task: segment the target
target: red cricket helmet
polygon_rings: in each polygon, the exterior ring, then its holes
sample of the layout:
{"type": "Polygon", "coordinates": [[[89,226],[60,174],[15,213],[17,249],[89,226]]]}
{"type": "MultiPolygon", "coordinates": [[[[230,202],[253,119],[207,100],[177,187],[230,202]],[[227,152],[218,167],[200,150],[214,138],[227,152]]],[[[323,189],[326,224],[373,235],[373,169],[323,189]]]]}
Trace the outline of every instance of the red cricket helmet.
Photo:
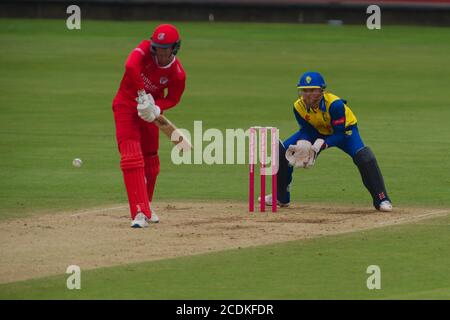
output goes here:
{"type": "Polygon", "coordinates": [[[154,55],[157,48],[172,48],[174,56],[175,56],[180,48],[181,42],[178,31],[177,31],[176,27],[170,24],[161,24],[155,29],[151,38],[151,50],[154,55]]]}

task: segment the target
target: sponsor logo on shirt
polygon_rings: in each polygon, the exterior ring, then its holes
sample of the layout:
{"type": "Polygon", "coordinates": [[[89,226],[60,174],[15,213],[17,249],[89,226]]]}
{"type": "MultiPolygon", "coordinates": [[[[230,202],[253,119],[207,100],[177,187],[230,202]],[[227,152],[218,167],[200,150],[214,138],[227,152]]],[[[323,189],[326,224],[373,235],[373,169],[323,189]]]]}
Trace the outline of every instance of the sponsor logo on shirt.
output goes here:
{"type": "Polygon", "coordinates": [[[160,84],[165,85],[167,84],[168,80],[168,78],[166,77],[161,77],[160,80],[160,84]]]}
{"type": "Polygon", "coordinates": [[[159,89],[159,87],[153,84],[151,80],[148,78],[142,73],[141,74],[142,78],[144,82],[145,89],[150,91],[153,92],[157,92],[159,89]]]}
{"type": "Polygon", "coordinates": [[[332,121],[333,126],[335,126],[340,125],[345,123],[345,117],[341,117],[343,118],[337,119],[332,121]]]}

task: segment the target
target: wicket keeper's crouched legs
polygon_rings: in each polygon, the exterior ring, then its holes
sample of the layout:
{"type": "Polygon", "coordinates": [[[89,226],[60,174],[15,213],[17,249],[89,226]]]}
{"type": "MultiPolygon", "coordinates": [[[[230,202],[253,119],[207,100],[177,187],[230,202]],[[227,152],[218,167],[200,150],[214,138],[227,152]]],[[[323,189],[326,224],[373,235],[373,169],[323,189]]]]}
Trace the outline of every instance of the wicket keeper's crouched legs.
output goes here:
{"type": "Polygon", "coordinates": [[[374,154],[369,147],[365,146],[357,151],[357,153],[353,156],[353,160],[359,171],[360,172],[363,183],[371,195],[373,200],[373,204],[376,209],[380,211],[380,204],[386,200],[390,202],[385,186],[383,177],[374,154]]]}
{"type": "MultiPolygon", "coordinates": [[[[380,211],[380,204],[390,202],[386,189],[382,175],[375,156],[371,149],[365,145],[360,137],[358,129],[355,124],[347,133],[343,141],[336,146],[350,156],[357,167],[359,171],[364,185],[369,192],[372,198],[374,207],[380,211]]],[[[319,134],[311,134],[301,130],[282,143],[280,141],[280,147],[278,181],[278,198],[280,206],[288,206],[290,199],[290,186],[292,179],[293,168],[286,159],[286,150],[291,145],[296,145],[299,140],[308,140],[313,144],[317,138],[325,139],[326,137],[319,134]]],[[[382,211],[390,211],[385,208],[381,208],[382,211]]]]}
{"type": "MultiPolygon", "coordinates": [[[[292,179],[293,167],[289,165],[289,164],[286,158],[286,150],[285,145],[281,140],[279,143],[279,167],[277,175],[277,200],[280,207],[287,207],[290,202],[290,186],[292,179]]],[[[271,203],[271,195],[268,202],[266,199],[267,204],[271,203]]]]}

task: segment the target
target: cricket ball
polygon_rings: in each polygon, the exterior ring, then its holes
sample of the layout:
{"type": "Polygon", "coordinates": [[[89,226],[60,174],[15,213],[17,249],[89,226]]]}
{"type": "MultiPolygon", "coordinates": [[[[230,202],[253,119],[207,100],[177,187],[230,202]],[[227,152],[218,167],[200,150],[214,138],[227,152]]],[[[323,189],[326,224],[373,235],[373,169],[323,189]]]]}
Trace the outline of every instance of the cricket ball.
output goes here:
{"type": "Polygon", "coordinates": [[[78,168],[82,166],[83,163],[81,159],[77,158],[75,158],[72,162],[73,166],[78,168]]]}

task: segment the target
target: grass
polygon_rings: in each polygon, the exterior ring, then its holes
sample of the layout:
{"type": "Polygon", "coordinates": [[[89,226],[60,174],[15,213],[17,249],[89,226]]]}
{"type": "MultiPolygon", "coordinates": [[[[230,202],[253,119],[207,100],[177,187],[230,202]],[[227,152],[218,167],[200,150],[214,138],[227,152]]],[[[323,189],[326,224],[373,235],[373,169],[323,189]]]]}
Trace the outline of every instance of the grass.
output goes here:
{"type": "Polygon", "coordinates": [[[375,230],[301,241],[296,241],[264,246],[231,250],[215,253],[85,271],[81,272],[81,290],[67,290],[66,285],[67,275],[58,276],[0,285],[0,299],[450,299],[450,277],[448,273],[450,259],[446,254],[450,237],[448,230],[450,215],[411,225],[397,226],[375,230]],[[366,285],[369,275],[366,271],[369,265],[379,265],[381,272],[381,290],[369,290],[366,285]]]}
{"type": "MultiPolygon", "coordinates": [[[[179,126],[192,129],[194,120],[202,120],[204,131],[208,128],[246,128],[256,124],[277,126],[285,139],[298,129],[291,110],[296,94],[295,85],[299,75],[306,70],[319,70],[324,74],[331,91],[347,99],[358,118],[363,139],[376,153],[394,204],[407,205],[446,206],[450,205],[450,177],[445,172],[449,172],[450,130],[447,122],[450,118],[450,110],[442,104],[442,88],[450,85],[448,57],[450,50],[450,33],[444,28],[384,27],[380,33],[356,26],[334,27],[317,25],[203,23],[178,23],[183,40],[180,56],[188,76],[187,88],[181,104],[166,114],[179,126]]],[[[0,122],[0,179],[5,182],[0,186],[0,217],[10,217],[37,211],[57,211],[126,201],[115,140],[111,104],[123,72],[123,63],[130,50],[141,40],[146,39],[157,22],[109,22],[83,21],[82,31],[68,31],[61,20],[0,20],[0,60],[2,72],[0,79],[0,104],[2,111],[0,122]],[[73,168],[70,163],[74,157],[82,157],[85,165],[80,169],[73,168]]],[[[246,199],[247,165],[208,165],[174,166],[170,160],[171,144],[162,136],[160,152],[162,168],[155,199],[246,199]]],[[[330,150],[322,155],[314,170],[295,172],[293,201],[312,202],[371,203],[352,162],[338,150],[330,150]]]]}
{"type": "MultiPolygon", "coordinates": [[[[363,26],[341,26],[277,24],[197,23],[179,22],[183,42],[179,56],[187,73],[187,88],[180,105],[165,114],[180,127],[192,129],[194,120],[203,120],[203,129],[247,128],[253,125],[277,126],[284,140],[298,129],[292,113],[292,103],[296,98],[296,82],[302,72],[316,69],[324,74],[330,91],[346,99],[358,118],[360,131],[365,142],[376,154],[395,206],[448,207],[450,203],[450,126],[450,110],[446,104],[444,89],[450,85],[448,57],[450,53],[450,33],[447,28],[398,27],[386,26],[380,31],[369,31],[363,26]]],[[[68,31],[63,20],[16,20],[0,19],[0,180],[0,219],[27,215],[36,212],[51,212],[126,202],[115,141],[111,103],[122,77],[124,61],[132,48],[148,37],[158,22],[127,22],[83,21],[82,31],[68,31]],[[76,169],[70,164],[76,156],[84,160],[83,168],[76,169]]],[[[359,233],[138,264],[83,271],[81,291],[68,291],[65,287],[66,275],[0,285],[0,298],[63,299],[119,298],[178,299],[332,299],[449,299],[448,217],[412,225],[399,226],[359,233]],[[382,272],[382,290],[369,291],[366,287],[366,267],[373,264],[380,265],[382,272]]],[[[246,200],[247,169],[246,165],[173,165],[170,160],[171,144],[162,136],[160,151],[162,169],[154,199],[246,200]]],[[[370,204],[370,199],[351,160],[338,149],[323,152],[314,169],[295,171],[292,197],[295,202],[370,204]]]]}

